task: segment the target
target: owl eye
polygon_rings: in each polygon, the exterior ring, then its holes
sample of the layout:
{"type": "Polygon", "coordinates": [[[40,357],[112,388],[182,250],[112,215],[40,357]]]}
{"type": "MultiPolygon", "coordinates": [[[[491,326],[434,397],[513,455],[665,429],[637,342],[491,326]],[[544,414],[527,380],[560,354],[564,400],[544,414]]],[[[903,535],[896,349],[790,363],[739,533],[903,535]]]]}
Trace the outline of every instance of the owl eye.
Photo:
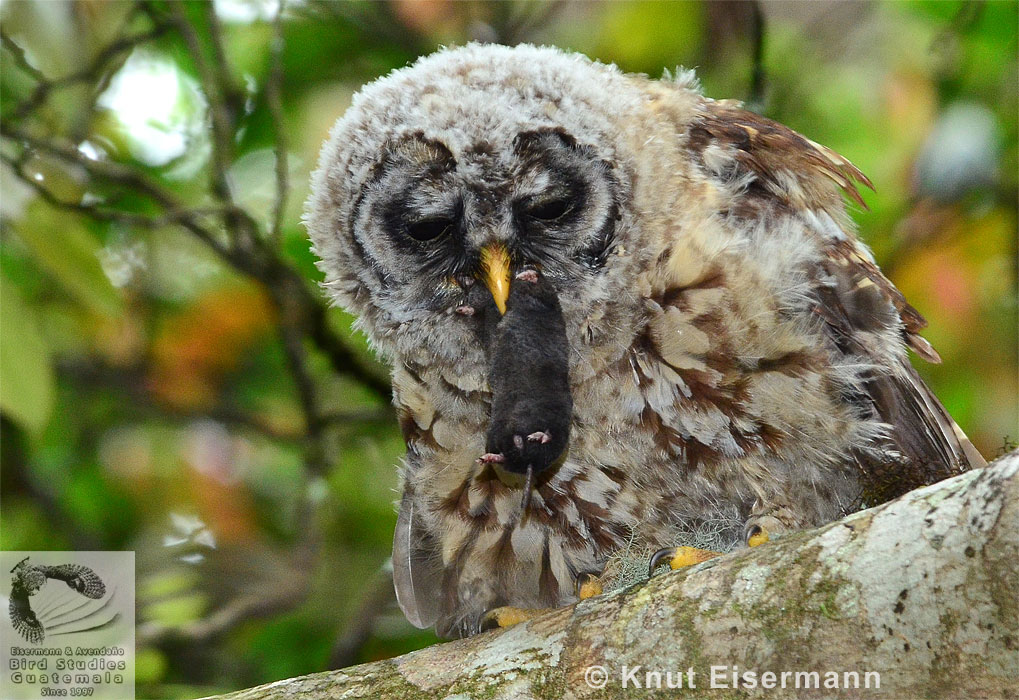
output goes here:
{"type": "Polygon", "coordinates": [[[545,222],[553,222],[562,218],[568,214],[573,210],[573,201],[566,197],[541,201],[527,207],[525,211],[526,216],[530,219],[545,222]]]}
{"type": "Polygon", "coordinates": [[[406,229],[407,234],[416,240],[423,242],[433,240],[443,235],[452,229],[455,223],[453,219],[446,217],[436,217],[423,219],[407,224],[406,229]]]}

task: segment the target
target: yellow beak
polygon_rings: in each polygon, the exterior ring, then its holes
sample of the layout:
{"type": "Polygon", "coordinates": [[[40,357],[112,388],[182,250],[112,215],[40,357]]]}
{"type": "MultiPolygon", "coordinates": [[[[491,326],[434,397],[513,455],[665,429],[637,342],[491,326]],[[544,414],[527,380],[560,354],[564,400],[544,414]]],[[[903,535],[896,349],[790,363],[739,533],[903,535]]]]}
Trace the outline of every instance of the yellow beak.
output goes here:
{"type": "Polygon", "coordinates": [[[492,295],[501,314],[506,314],[506,304],[510,287],[510,260],[508,252],[502,244],[491,244],[481,250],[481,262],[484,275],[484,281],[492,295]]]}

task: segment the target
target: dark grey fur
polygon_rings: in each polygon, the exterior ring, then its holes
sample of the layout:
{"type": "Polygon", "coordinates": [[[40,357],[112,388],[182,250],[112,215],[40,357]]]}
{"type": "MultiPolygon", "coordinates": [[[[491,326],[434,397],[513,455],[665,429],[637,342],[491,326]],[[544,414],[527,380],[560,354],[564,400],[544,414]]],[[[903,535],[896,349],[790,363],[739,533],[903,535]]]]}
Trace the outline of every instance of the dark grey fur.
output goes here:
{"type": "Polygon", "coordinates": [[[568,344],[562,311],[553,285],[544,276],[536,275],[536,282],[518,276],[511,285],[506,314],[500,318],[493,306],[484,308],[489,354],[489,381],[492,392],[491,422],[486,437],[486,452],[500,454],[506,459],[500,465],[507,471],[524,474],[530,466],[538,476],[562,457],[568,443],[573,404],[569,385],[568,344]],[[550,440],[528,439],[536,433],[544,433],[550,440]]]}

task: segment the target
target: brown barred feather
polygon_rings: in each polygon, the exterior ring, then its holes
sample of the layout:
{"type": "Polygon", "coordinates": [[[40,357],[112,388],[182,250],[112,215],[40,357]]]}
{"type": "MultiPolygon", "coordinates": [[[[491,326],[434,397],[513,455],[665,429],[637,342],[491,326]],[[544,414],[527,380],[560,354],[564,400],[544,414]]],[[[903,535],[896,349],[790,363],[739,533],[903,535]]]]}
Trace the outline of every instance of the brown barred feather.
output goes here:
{"type": "Polygon", "coordinates": [[[695,152],[702,152],[706,146],[726,146],[736,149],[735,160],[741,170],[755,174],[759,181],[765,185],[771,194],[788,199],[791,193],[775,176],[780,172],[796,178],[816,203],[828,199],[817,194],[828,187],[818,177],[827,178],[861,207],[868,208],[854,183],[860,183],[873,190],[873,185],[867,177],[848,160],[833,151],[802,136],[786,126],[735,106],[731,101],[707,102],[703,117],[693,122],[689,128],[689,147],[695,152]]]}

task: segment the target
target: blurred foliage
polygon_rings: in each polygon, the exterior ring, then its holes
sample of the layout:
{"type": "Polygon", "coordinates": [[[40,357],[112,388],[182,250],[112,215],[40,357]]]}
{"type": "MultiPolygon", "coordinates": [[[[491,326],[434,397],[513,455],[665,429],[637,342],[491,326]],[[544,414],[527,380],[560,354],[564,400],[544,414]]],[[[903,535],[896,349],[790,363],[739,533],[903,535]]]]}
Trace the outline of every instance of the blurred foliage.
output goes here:
{"type": "Polygon", "coordinates": [[[1017,437],[1017,6],[1015,2],[794,2],[734,3],[686,2],[290,2],[278,23],[276,0],[224,0],[180,5],[6,0],[1,6],[2,246],[0,250],[0,408],[2,412],[2,546],[6,549],[133,549],[138,553],[138,697],[191,697],[397,654],[435,641],[406,624],[392,600],[387,570],[402,442],[384,390],[385,374],[343,312],[325,306],[299,215],[319,146],[360,85],[443,45],[472,40],[549,43],[655,76],[678,65],[697,67],[708,96],[738,98],[852,159],[877,186],[855,218],[885,271],[930,321],[928,336],[945,361],[919,370],[986,456],[1017,437]],[[755,94],[752,77],[758,35],[764,80],[755,94]],[[145,189],[150,184],[174,198],[171,206],[145,189]],[[279,211],[278,183],[289,189],[279,211]]]}

